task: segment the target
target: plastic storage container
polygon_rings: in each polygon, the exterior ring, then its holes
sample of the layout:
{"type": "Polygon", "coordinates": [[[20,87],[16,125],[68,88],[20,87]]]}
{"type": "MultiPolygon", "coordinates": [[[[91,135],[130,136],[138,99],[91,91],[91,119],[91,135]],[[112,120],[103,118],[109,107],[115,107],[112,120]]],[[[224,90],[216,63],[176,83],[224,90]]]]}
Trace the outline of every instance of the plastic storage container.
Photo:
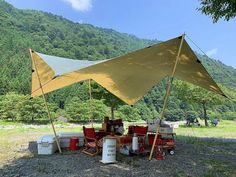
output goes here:
{"type": "Polygon", "coordinates": [[[40,137],[37,142],[38,152],[38,154],[43,155],[50,155],[54,153],[58,148],[57,147],[56,140],[54,135],[45,135],[41,137],[40,137]]]}
{"type": "Polygon", "coordinates": [[[69,148],[70,146],[70,139],[73,137],[77,137],[79,140],[79,145],[81,148],[84,144],[84,134],[82,133],[65,132],[64,132],[60,132],[62,133],[58,133],[59,138],[60,140],[60,144],[61,148],[69,148]]]}

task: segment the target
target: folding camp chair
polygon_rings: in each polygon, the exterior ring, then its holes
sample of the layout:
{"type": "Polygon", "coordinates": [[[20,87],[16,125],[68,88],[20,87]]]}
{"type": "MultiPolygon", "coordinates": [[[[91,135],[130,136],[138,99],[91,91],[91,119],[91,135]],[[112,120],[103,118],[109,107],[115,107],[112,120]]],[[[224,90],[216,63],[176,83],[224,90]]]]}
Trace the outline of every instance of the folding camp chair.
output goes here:
{"type": "Polygon", "coordinates": [[[94,128],[87,128],[84,126],[83,125],[83,130],[85,143],[85,147],[82,152],[92,156],[98,155],[97,154],[101,151],[102,147],[102,139],[99,139],[99,136],[96,136],[96,134],[94,128]]]}

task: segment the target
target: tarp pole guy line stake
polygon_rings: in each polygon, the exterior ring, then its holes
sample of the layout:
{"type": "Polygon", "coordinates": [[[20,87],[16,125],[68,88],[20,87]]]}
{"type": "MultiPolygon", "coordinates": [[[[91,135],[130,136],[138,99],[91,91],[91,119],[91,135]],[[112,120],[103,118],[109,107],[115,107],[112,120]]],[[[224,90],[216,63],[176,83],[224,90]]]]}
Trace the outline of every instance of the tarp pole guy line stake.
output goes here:
{"type": "Polygon", "coordinates": [[[172,84],[174,77],[177,66],[179,60],[182,47],[185,35],[184,33],[181,37],[181,40],[180,45],[176,59],[175,64],[172,71],[171,77],[169,77],[168,82],[168,83],[164,99],[164,102],[162,110],[160,116],[160,120],[158,126],[157,124],[156,132],[152,146],[149,158],[150,161],[152,158],[153,153],[159,131],[162,119],[164,118],[165,109],[166,109],[170,93],[172,84]]]}
{"type": "Polygon", "coordinates": [[[49,119],[52,126],[52,127],[54,134],[57,146],[60,154],[62,154],[62,152],[59,142],[56,132],[53,122],[51,114],[49,110],[49,109],[46,98],[44,92],[40,79],[39,74],[37,68],[36,61],[34,61],[32,54],[33,51],[30,48],[29,50],[32,60],[33,64],[35,67],[35,69],[37,76],[39,82],[40,88],[41,89],[44,101],[46,110],[47,110],[48,116],[49,119]]]}

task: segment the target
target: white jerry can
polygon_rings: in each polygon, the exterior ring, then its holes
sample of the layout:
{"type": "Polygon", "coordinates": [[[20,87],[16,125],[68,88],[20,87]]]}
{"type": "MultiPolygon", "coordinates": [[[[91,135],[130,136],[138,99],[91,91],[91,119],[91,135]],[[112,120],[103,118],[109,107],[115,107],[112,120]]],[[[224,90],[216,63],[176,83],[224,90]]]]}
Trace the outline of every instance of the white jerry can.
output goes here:
{"type": "Polygon", "coordinates": [[[103,139],[103,143],[102,158],[101,162],[106,164],[109,163],[114,163],[118,162],[116,160],[116,138],[112,137],[104,137],[103,139]]]}

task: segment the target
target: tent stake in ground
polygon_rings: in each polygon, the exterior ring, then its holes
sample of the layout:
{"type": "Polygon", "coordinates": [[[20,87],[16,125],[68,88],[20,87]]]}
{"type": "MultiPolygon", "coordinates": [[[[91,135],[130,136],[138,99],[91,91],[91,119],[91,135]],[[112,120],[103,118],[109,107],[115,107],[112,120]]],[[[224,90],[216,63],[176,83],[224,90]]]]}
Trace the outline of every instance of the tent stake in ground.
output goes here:
{"type": "Polygon", "coordinates": [[[171,89],[172,84],[174,77],[177,66],[179,60],[182,47],[185,35],[184,33],[181,38],[180,46],[178,52],[176,59],[175,64],[172,71],[171,77],[169,77],[168,82],[167,88],[166,91],[164,98],[164,102],[162,110],[160,116],[160,120],[158,125],[157,126],[156,132],[153,144],[151,150],[149,158],[150,161],[152,158],[153,153],[157,138],[157,137],[159,133],[161,122],[164,117],[165,110],[167,106],[168,101],[171,89]]]}
{"type": "Polygon", "coordinates": [[[60,153],[62,153],[58,138],[56,133],[55,129],[51,115],[47,102],[44,92],[44,90],[43,90],[39,75],[37,68],[36,61],[35,62],[32,56],[33,51],[30,49],[29,49],[32,60],[32,63],[35,67],[35,69],[37,76],[39,84],[43,97],[45,105],[45,107],[47,111],[48,115],[48,117],[52,126],[53,131],[54,133],[57,146],[60,153]]]}

